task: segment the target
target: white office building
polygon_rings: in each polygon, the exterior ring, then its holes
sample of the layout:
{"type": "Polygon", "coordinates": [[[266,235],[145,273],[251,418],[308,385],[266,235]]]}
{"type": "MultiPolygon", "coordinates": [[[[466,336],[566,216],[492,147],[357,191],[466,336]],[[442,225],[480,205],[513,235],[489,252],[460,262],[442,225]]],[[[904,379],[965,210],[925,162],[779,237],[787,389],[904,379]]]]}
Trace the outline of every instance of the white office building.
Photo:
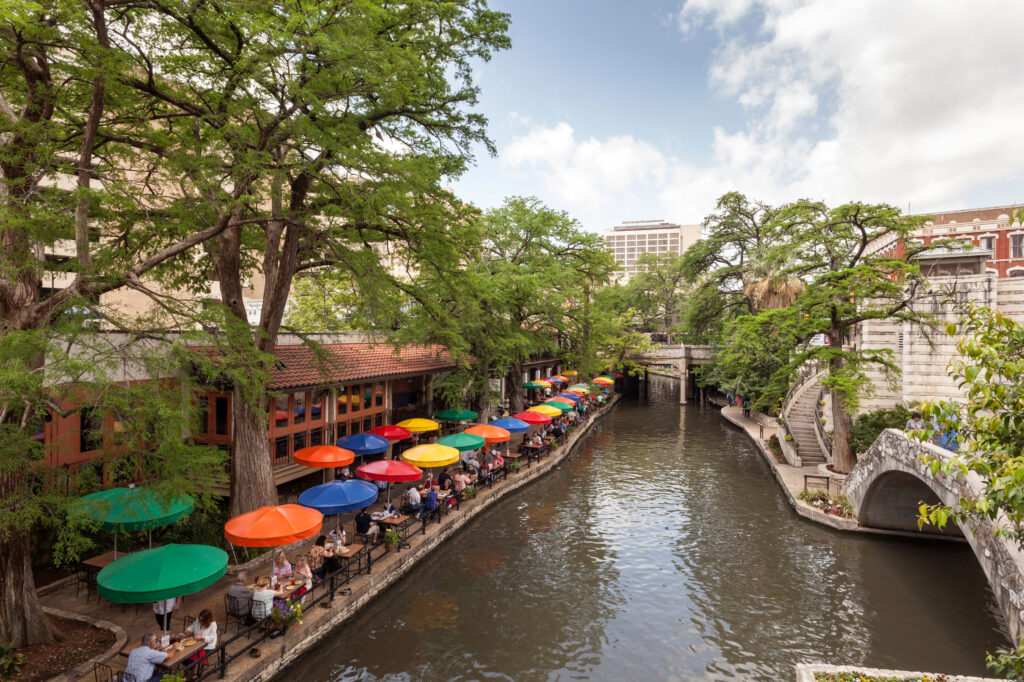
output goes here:
{"type": "Polygon", "coordinates": [[[681,225],[660,220],[643,220],[641,221],[626,221],[610,230],[604,232],[606,246],[614,256],[619,266],[616,274],[620,281],[626,281],[638,272],[637,260],[646,253],[679,255],[701,237],[701,225],[681,225]]]}

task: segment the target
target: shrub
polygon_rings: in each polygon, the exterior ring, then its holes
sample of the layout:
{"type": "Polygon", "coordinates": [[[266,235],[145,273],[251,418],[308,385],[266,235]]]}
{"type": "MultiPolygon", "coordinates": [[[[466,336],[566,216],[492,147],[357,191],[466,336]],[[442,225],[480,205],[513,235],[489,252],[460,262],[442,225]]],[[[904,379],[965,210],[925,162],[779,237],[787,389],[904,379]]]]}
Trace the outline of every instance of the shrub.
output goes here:
{"type": "Polygon", "coordinates": [[[780,442],[777,433],[770,436],[767,442],[767,446],[771,452],[778,456],[782,456],[782,451],[780,442]]]}
{"type": "Polygon", "coordinates": [[[797,497],[801,500],[818,509],[824,513],[845,518],[852,518],[854,514],[854,509],[852,503],[844,496],[832,497],[827,491],[820,489],[815,489],[811,490],[804,490],[799,493],[797,497]]]}
{"type": "Polygon", "coordinates": [[[18,672],[25,659],[24,655],[14,651],[13,644],[0,644],[0,680],[4,680],[10,678],[18,672]]]}
{"type": "Polygon", "coordinates": [[[866,451],[885,428],[897,428],[902,429],[911,417],[911,410],[908,406],[901,403],[890,409],[880,409],[860,415],[854,422],[851,430],[850,443],[854,452],[859,454],[866,451]]]}

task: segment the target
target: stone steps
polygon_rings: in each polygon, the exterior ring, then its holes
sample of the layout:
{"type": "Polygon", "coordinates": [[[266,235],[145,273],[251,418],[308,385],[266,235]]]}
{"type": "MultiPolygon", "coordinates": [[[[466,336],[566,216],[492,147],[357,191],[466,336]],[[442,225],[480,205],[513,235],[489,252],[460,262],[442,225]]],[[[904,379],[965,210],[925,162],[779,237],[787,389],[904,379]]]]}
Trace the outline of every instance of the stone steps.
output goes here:
{"type": "Polygon", "coordinates": [[[801,390],[797,398],[787,409],[789,430],[795,439],[797,452],[804,465],[826,463],[826,457],[818,442],[815,423],[818,418],[818,396],[820,392],[820,385],[816,380],[801,390]]]}

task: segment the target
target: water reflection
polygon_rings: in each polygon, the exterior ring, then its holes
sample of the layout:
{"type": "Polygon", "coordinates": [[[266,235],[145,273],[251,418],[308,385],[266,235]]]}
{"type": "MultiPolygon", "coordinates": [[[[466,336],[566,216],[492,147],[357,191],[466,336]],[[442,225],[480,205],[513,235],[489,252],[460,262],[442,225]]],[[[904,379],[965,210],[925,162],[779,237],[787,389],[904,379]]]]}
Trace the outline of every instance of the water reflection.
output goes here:
{"type": "Polygon", "coordinates": [[[612,413],[561,468],[488,511],[317,649],[282,675],[287,680],[663,679],[667,680],[790,679],[796,661],[832,661],[960,673],[983,673],[984,651],[1005,644],[992,597],[967,546],[841,535],[800,520],[789,509],[752,444],[714,411],[679,405],[677,389],[668,381],[653,383],[646,403],[626,403],[612,413]]]}

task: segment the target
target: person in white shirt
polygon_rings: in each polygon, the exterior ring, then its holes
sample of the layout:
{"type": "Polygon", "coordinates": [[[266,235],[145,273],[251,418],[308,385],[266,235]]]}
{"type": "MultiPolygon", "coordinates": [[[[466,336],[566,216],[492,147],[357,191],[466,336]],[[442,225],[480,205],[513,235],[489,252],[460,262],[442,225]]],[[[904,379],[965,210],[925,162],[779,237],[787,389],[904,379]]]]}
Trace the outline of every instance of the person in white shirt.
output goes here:
{"type": "Polygon", "coordinates": [[[192,622],[186,630],[186,632],[192,635],[195,639],[205,642],[204,650],[211,651],[216,648],[218,639],[218,627],[212,613],[209,609],[203,609],[200,613],[198,619],[192,622]]]}
{"type": "Polygon", "coordinates": [[[274,598],[278,596],[277,590],[273,589],[265,578],[261,578],[257,585],[252,597],[252,617],[258,621],[268,617],[272,611],[274,598]]]}
{"type": "Polygon", "coordinates": [[[162,631],[170,630],[173,614],[179,608],[179,604],[176,598],[170,598],[168,599],[154,602],[153,607],[156,622],[162,631]]]}
{"type": "Polygon", "coordinates": [[[406,492],[406,503],[409,511],[418,514],[422,508],[422,499],[420,493],[414,486],[410,486],[406,492]]]}
{"type": "Polygon", "coordinates": [[[161,678],[162,674],[154,674],[156,666],[163,663],[166,659],[168,654],[157,649],[156,639],[154,633],[145,633],[141,639],[141,646],[132,650],[129,654],[125,672],[139,682],[155,682],[161,678]]]}

